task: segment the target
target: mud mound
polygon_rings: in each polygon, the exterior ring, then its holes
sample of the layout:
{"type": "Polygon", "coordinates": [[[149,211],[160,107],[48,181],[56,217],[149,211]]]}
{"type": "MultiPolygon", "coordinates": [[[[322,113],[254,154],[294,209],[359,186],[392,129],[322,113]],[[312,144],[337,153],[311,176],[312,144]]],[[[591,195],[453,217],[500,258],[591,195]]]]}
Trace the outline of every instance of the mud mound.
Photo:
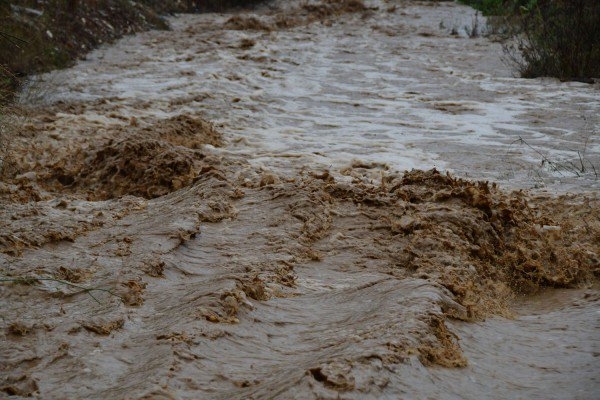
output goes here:
{"type": "MultiPolygon", "coordinates": [[[[561,237],[561,221],[552,220],[556,210],[547,214],[534,211],[535,200],[529,198],[522,192],[504,193],[486,182],[472,182],[454,178],[434,171],[407,173],[400,182],[391,187],[390,192],[412,205],[396,224],[391,224],[391,230],[414,236],[413,245],[424,243],[430,249],[447,252],[452,249],[461,250],[473,265],[482,279],[490,278],[505,283],[518,292],[529,292],[539,286],[550,286],[557,287],[570,286],[584,281],[597,271],[598,265],[589,264],[587,251],[575,243],[561,237]],[[411,212],[410,208],[421,212],[411,212]]],[[[416,269],[426,268],[433,254],[416,254],[411,258],[409,266],[416,269]]],[[[559,198],[550,208],[561,210],[564,206],[559,198]]],[[[592,228],[587,220],[583,219],[578,222],[589,226],[591,235],[594,229],[598,231],[599,226],[592,228]]]]}
{"type": "Polygon", "coordinates": [[[352,253],[358,265],[372,265],[378,270],[399,277],[416,277],[434,280],[449,289],[466,309],[466,314],[456,314],[455,310],[447,310],[455,317],[463,319],[480,318],[490,314],[509,314],[508,302],[518,293],[531,293],[542,287],[571,287],[594,278],[600,270],[598,238],[600,233],[600,212],[597,207],[586,207],[576,220],[553,220],[565,206],[560,199],[545,203],[544,213],[533,207],[534,201],[522,192],[506,193],[487,183],[466,181],[433,171],[410,171],[402,176],[393,175],[384,177],[378,185],[356,178],[352,183],[335,182],[328,174],[312,175],[299,187],[279,189],[279,193],[307,192],[305,198],[290,206],[291,216],[301,222],[299,241],[309,246],[324,260],[342,251],[352,253]]]}
{"type": "MultiPolygon", "coordinates": [[[[221,135],[211,124],[200,118],[187,115],[180,115],[161,120],[151,119],[140,120],[120,113],[118,108],[108,100],[74,104],[57,104],[40,111],[26,109],[20,110],[23,121],[13,135],[11,154],[14,164],[10,173],[5,173],[0,184],[0,220],[0,252],[16,256],[20,255],[24,249],[41,246],[50,242],[72,241],[82,234],[99,229],[105,224],[119,219],[133,209],[138,208],[137,202],[163,195],[190,185],[205,176],[214,176],[220,180],[224,179],[220,171],[220,159],[209,154],[210,150],[206,146],[219,146],[223,144],[221,135]],[[120,198],[117,202],[93,204],[89,202],[120,198]],[[126,195],[139,197],[134,199],[126,195]]],[[[211,209],[201,213],[208,215],[214,214],[211,209]]]]}
{"type": "Polygon", "coordinates": [[[91,191],[90,196],[96,199],[105,199],[118,197],[127,194],[148,198],[158,197],[188,185],[192,182],[197,172],[194,167],[196,156],[191,152],[177,149],[165,142],[135,136],[116,142],[109,142],[96,151],[92,160],[76,176],[72,177],[67,174],[61,174],[59,178],[60,182],[67,186],[71,185],[91,191]]]}
{"type": "Polygon", "coordinates": [[[66,156],[48,167],[43,185],[50,191],[59,191],[64,190],[71,193],[84,193],[89,200],[104,200],[129,195],[139,196],[150,199],[161,196],[189,185],[202,173],[213,169],[217,162],[199,149],[208,144],[219,147],[222,143],[221,135],[208,122],[187,116],[177,116],[157,123],[151,127],[140,128],[134,125],[123,128],[107,136],[116,138],[75,149],[66,156]]]}

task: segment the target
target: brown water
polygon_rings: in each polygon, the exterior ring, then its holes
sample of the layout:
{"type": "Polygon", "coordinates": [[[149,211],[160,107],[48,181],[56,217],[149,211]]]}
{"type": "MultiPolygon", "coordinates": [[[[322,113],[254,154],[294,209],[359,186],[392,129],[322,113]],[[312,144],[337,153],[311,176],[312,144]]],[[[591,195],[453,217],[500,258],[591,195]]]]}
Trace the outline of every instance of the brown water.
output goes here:
{"type": "Polygon", "coordinates": [[[580,153],[587,164],[598,165],[600,154],[597,132],[598,87],[576,83],[516,79],[498,57],[500,45],[485,38],[467,38],[461,29],[474,18],[471,9],[446,2],[372,1],[369,10],[304,8],[290,1],[256,11],[256,21],[230,20],[231,15],[188,15],[172,18],[173,31],[142,33],[95,52],[74,68],[39,77],[23,95],[25,124],[15,146],[22,175],[2,188],[1,275],[39,279],[2,284],[1,393],[44,398],[152,399],[339,398],[461,398],[588,399],[600,397],[600,298],[597,283],[600,248],[600,207],[594,170],[576,173],[568,166],[580,153]],[[495,181],[502,187],[447,177],[445,170],[462,177],[495,181]],[[408,168],[444,170],[399,173],[408,168]],[[532,192],[510,193],[508,189],[536,189],[532,192]],[[554,163],[541,165],[540,155],[554,163]]]}

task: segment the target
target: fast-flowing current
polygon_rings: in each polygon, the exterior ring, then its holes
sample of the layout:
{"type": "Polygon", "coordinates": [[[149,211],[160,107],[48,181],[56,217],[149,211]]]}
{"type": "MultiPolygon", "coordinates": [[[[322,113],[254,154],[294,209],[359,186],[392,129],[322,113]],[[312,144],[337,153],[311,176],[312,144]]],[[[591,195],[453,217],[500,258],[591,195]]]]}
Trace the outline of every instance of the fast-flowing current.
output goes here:
{"type": "MultiPolygon", "coordinates": [[[[440,251],[434,236],[407,243],[395,240],[426,225],[445,239],[453,234],[444,222],[473,224],[455,202],[443,207],[425,206],[430,192],[414,193],[403,214],[392,215],[399,206],[342,185],[358,182],[387,190],[394,185],[393,174],[414,169],[446,171],[460,178],[495,182],[503,190],[530,190],[537,195],[554,196],[570,193],[593,197],[600,188],[600,87],[548,78],[523,80],[504,58],[502,44],[488,35],[484,19],[472,9],[452,2],[371,0],[359,11],[320,14],[299,2],[274,2],[240,14],[177,15],[169,18],[171,30],[140,33],[94,51],[72,68],[35,77],[20,98],[24,105],[43,108],[80,103],[86,105],[79,112],[64,110],[53,114],[54,133],[58,138],[75,126],[87,135],[109,136],[110,127],[142,126],[150,132],[156,121],[184,115],[201,116],[223,133],[224,145],[206,150],[221,161],[231,189],[218,174],[202,188],[185,188],[157,200],[123,199],[105,203],[75,202],[73,211],[103,219],[122,202],[128,211],[116,222],[72,241],[29,250],[13,265],[65,268],[75,265],[107,285],[119,285],[144,297],[121,306],[108,293],[97,293],[99,304],[84,294],[64,300],[49,295],[46,306],[11,292],[12,319],[19,315],[37,338],[2,352],[15,367],[11,385],[43,398],[241,399],[245,398],[442,399],[590,399],[600,397],[600,298],[597,284],[578,282],[575,289],[543,289],[535,295],[510,297],[483,317],[467,318],[468,307],[437,281],[476,274],[457,254],[467,246],[443,239],[448,253],[409,272],[397,267],[440,251]],[[189,217],[200,214],[199,233],[192,238],[181,233],[193,230],[189,217]],[[379,233],[385,221],[393,225],[389,237],[379,233]],[[341,185],[335,190],[318,185],[331,179],[341,185]]],[[[472,228],[465,237],[479,245],[478,236],[489,232],[472,228]]],[[[63,211],[58,201],[47,203],[58,220],[63,211]]],[[[500,294],[500,284],[486,282],[500,294]]],[[[557,226],[538,227],[554,232],[557,226]]]]}

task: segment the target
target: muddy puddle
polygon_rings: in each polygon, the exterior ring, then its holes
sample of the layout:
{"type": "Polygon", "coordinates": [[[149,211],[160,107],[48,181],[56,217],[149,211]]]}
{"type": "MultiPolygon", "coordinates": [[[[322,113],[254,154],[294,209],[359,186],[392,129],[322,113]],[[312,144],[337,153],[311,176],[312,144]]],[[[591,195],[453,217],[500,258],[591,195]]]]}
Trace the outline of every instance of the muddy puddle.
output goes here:
{"type": "Polygon", "coordinates": [[[36,77],[21,96],[20,129],[12,146],[12,174],[0,187],[0,259],[2,282],[0,395],[10,397],[117,399],[308,399],[491,398],[588,399],[600,396],[600,291],[600,203],[596,170],[600,164],[599,86],[545,79],[519,80],[501,60],[501,44],[467,34],[476,17],[470,9],[448,2],[386,1],[348,2],[276,2],[248,14],[181,15],[171,18],[172,32],[145,32],[94,52],[73,68],[36,77]]]}

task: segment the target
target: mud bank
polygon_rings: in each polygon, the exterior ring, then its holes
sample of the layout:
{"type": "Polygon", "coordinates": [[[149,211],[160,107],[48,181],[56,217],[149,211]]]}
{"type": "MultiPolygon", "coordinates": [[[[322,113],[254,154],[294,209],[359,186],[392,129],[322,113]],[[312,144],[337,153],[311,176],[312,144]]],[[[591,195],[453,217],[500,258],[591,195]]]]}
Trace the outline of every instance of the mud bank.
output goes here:
{"type": "MultiPolygon", "coordinates": [[[[573,103],[595,99],[594,88],[544,81],[526,82],[492,74],[481,60],[493,60],[494,43],[452,36],[432,20],[464,17],[465,8],[443,2],[349,2],[267,7],[252,15],[215,14],[174,18],[174,32],[148,32],[101,50],[71,70],[43,77],[23,95],[23,126],[13,146],[13,174],[1,186],[0,250],[2,311],[0,388],[3,394],[25,397],[167,399],[192,398],[473,398],[488,397],[589,398],[598,393],[598,278],[600,271],[600,203],[592,173],[566,177],[544,169],[538,179],[552,192],[519,190],[532,187],[526,172],[511,164],[516,173],[498,184],[484,180],[503,166],[491,154],[511,139],[505,126],[533,131],[546,154],[552,154],[558,119],[569,117],[561,129],[574,129],[573,103]],[[544,120],[547,130],[530,123],[534,106],[518,96],[536,97],[551,86],[553,111],[544,120]],[[466,50],[450,57],[454,73],[434,67],[448,45],[466,50]],[[64,82],[64,90],[36,99],[33,89],[53,88],[52,82],[64,82]],[[470,103],[440,100],[469,90],[470,103]],[[434,166],[468,172],[480,180],[464,179],[434,166]],[[553,193],[565,187],[579,189],[578,193],[553,193]],[[399,43],[407,49],[385,53],[399,43]],[[470,130],[486,133],[474,140],[470,130]],[[432,69],[418,69],[425,59],[432,69]],[[569,92],[570,104],[559,96],[569,92]]],[[[598,156],[592,134],[586,155],[592,162],[598,156]]],[[[511,161],[528,163],[526,155],[508,152],[511,161]]]]}

